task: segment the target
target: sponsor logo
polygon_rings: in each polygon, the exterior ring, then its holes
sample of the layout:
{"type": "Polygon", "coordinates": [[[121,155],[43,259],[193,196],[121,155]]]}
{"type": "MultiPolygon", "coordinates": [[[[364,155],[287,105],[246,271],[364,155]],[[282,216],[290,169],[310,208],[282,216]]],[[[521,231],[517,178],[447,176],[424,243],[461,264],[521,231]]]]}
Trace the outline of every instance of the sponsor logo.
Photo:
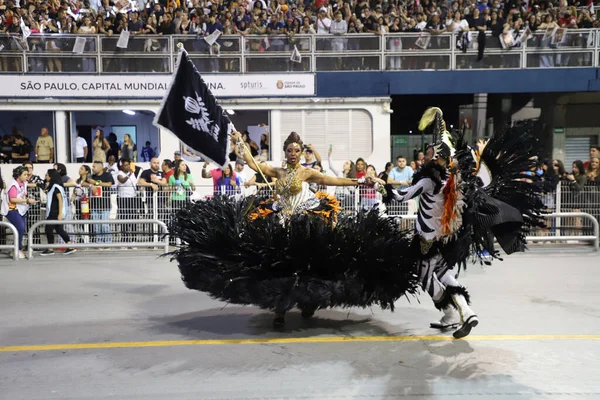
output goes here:
{"type": "Polygon", "coordinates": [[[302,89],[306,88],[306,86],[303,82],[299,81],[283,81],[279,80],[277,84],[277,88],[280,89],[302,89]]]}

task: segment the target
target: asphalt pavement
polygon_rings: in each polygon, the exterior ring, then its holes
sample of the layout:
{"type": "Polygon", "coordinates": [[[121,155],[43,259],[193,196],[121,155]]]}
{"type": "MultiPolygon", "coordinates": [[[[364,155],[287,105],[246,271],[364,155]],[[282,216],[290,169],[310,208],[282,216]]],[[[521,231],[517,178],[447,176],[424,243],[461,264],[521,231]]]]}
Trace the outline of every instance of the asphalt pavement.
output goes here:
{"type": "Polygon", "coordinates": [[[453,340],[450,333],[429,329],[429,322],[441,317],[427,296],[398,300],[395,313],[374,308],[319,310],[312,320],[303,320],[297,311],[288,314],[286,332],[272,331],[272,314],[258,309],[218,302],[199,292],[188,290],[181,282],[176,264],[149,251],[82,251],[69,256],[56,255],[15,262],[5,257],[0,259],[0,399],[12,400],[97,399],[399,399],[600,399],[600,257],[586,248],[536,246],[527,254],[508,257],[488,268],[470,264],[459,280],[471,291],[473,306],[480,318],[480,325],[464,340],[453,340]]]}

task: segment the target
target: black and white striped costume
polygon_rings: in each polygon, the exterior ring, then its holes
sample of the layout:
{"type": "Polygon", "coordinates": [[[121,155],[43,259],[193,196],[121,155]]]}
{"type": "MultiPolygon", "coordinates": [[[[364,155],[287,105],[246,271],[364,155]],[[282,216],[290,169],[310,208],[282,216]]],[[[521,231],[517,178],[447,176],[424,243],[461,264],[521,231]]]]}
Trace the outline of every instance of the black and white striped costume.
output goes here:
{"type": "Polygon", "coordinates": [[[424,177],[408,188],[394,192],[394,200],[404,202],[419,197],[419,205],[415,227],[420,248],[422,253],[428,255],[420,262],[420,280],[423,290],[427,291],[437,305],[441,303],[447,287],[460,288],[460,285],[456,279],[453,270],[453,265],[449,265],[440,252],[432,248],[435,242],[443,240],[442,227],[442,219],[445,201],[443,192],[445,181],[440,184],[435,182],[432,178],[424,177]]]}
{"type": "Polygon", "coordinates": [[[444,316],[431,324],[431,328],[444,329],[460,326],[453,334],[455,338],[466,337],[479,322],[478,317],[470,307],[470,297],[467,291],[457,280],[458,272],[470,258],[491,266],[491,259],[499,259],[499,252],[493,247],[495,238],[506,255],[525,250],[528,227],[541,225],[539,190],[533,180],[526,174],[535,164],[533,157],[537,148],[534,132],[540,130],[543,125],[532,122],[514,126],[495,133],[489,141],[479,141],[476,147],[470,147],[461,132],[447,133],[440,109],[433,107],[426,110],[419,124],[420,130],[433,135],[434,143],[427,148],[425,155],[429,159],[415,175],[412,186],[400,191],[386,188],[391,195],[384,197],[384,202],[394,200],[402,202],[419,197],[419,206],[411,250],[418,258],[416,262],[420,285],[432,298],[436,307],[444,312],[444,316]]]}

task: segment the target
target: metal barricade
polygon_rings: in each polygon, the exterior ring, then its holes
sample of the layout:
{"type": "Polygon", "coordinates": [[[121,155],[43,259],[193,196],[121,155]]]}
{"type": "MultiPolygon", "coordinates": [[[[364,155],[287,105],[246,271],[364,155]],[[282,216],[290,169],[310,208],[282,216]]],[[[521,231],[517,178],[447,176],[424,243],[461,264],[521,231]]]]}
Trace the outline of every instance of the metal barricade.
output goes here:
{"type": "MultiPolygon", "coordinates": [[[[47,199],[46,192],[38,186],[28,188],[28,196],[36,200],[35,204],[30,205],[27,213],[26,224],[26,232],[29,232],[32,226],[36,223],[45,219],[46,211],[46,205],[47,199]]],[[[24,245],[28,245],[31,243],[41,243],[41,238],[39,234],[35,234],[32,239],[24,238],[24,245]]]]}
{"type": "MultiPolygon", "coordinates": [[[[580,212],[590,214],[598,221],[600,221],[600,186],[592,185],[588,185],[581,187],[571,183],[563,181],[558,184],[556,190],[552,193],[544,197],[547,203],[549,212],[562,213],[560,212],[576,213],[580,212]]],[[[560,218],[552,222],[550,229],[560,234],[564,231],[569,231],[569,233],[581,231],[591,231],[593,228],[589,220],[581,217],[569,217],[567,218],[560,218]]]]}
{"type": "MultiPolygon", "coordinates": [[[[566,242],[570,241],[585,242],[591,242],[595,252],[599,250],[600,229],[598,221],[591,215],[587,213],[553,213],[551,214],[545,214],[543,218],[551,219],[580,217],[588,219],[591,223],[593,235],[571,235],[549,236],[527,236],[526,239],[529,242],[536,242],[555,241],[566,242]]],[[[387,214],[392,218],[396,219],[400,224],[404,221],[412,221],[413,225],[417,218],[417,215],[398,215],[394,216],[387,214]]]]}
{"type": "Polygon", "coordinates": [[[587,212],[597,217],[600,213],[600,186],[592,185],[588,185],[578,188],[563,182],[560,182],[554,194],[555,198],[555,208],[557,212],[568,211],[574,211],[574,210],[587,212]]]}
{"type": "MultiPolygon", "coordinates": [[[[15,226],[9,222],[1,221],[0,219],[0,227],[9,228],[12,232],[14,240],[13,245],[4,244],[0,244],[0,250],[11,249],[13,250],[13,258],[15,261],[19,260],[19,253],[18,236],[18,232],[15,226]]],[[[7,235],[4,235],[4,240],[6,240],[7,235]]]]}
{"type": "Polygon", "coordinates": [[[594,248],[594,251],[598,251],[599,247],[599,240],[600,234],[599,223],[593,215],[587,213],[577,212],[563,212],[559,213],[544,214],[544,217],[548,219],[572,218],[579,217],[587,219],[591,223],[593,235],[543,235],[527,236],[526,240],[530,242],[537,242],[554,241],[558,242],[563,241],[579,241],[577,242],[586,241],[591,242],[594,248]]]}
{"type": "MultiPolygon", "coordinates": [[[[92,208],[89,220],[77,220],[61,221],[65,226],[74,225],[75,229],[72,237],[81,237],[84,244],[91,244],[83,247],[138,247],[142,242],[144,247],[154,247],[159,242],[160,228],[167,229],[177,211],[192,202],[220,194],[248,196],[256,193],[256,187],[234,186],[226,182],[215,190],[213,185],[200,180],[192,192],[191,187],[173,186],[165,186],[155,190],[148,187],[138,187],[127,190],[111,189],[110,210],[104,210],[96,216],[92,208]],[[102,238],[108,235],[117,245],[108,246],[102,238]],[[104,224],[103,220],[110,221],[105,228],[97,226],[104,224]],[[86,229],[76,229],[81,226],[86,229]]],[[[597,249],[597,215],[600,208],[600,202],[589,197],[600,193],[596,187],[589,187],[575,195],[567,185],[558,185],[556,192],[543,196],[547,213],[545,217],[550,222],[546,228],[534,228],[527,239],[532,242],[556,241],[561,242],[575,241],[582,242],[592,242],[597,249]],[[582,192],[586,201],[580,201],[582,192]]],[[[404,203],[394,202],[384,205],[380,193],[375,186],[364,185],[359,187],[319,187],[315,185],[314,190],[330,192],[337,197],[342,211],[351,213],[375,207],[383,214],[391,218],[398,218],[404,229],[412,229],[418,206],[418,198],[404,203]]],[[[68,247],[64,245],[48,245],[40,246],[41,240],[33,240],[34,248],[68,247]]],[[[36,220],[36,224],[29,231],[29,241],[32,235],[42,236],[34,229],[45,222],[36,220]]],[[[170,244],[180,244],[176,238],[170,237],[170,244]]]]}
{"type": "Polygon", "coordinates": [[[154,241],[148,242],[142,242],[136,241],[132,242],[114,241],[112,235],[104,231],[98,235],[107,235],[102,238],[108,240],[101,240],[91,243],[69,243],[68,247],[77,249],[80,248],[100,248],[121,247],[125,246],[130,247],[163,247],[166,254],[169,250],[169,237],[167,225],[163,222],[155,219],[119,220],[102,219],[100,220],[76,220],[66,221],[48,220],[40,221],[34,224],[28,233],[29,243],[31,243],[28,247],[28,254],[29,258],[33,258],[33,251],[37,249],[51,249],[66,246],[57,243],[51,244],[40,244],[32,243],[32,236],[39,226],[46,225],[119,225],[129,225],[137,223],[144,224],[151,224],[163,228],[164,234],[156,233],[154,241]]]}

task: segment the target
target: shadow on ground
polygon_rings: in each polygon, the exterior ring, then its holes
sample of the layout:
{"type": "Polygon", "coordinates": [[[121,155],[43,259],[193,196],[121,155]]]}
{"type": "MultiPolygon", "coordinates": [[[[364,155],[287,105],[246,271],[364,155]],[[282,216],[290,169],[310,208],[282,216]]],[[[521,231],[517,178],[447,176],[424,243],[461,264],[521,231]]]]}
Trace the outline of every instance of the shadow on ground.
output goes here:
{"type": "Polygon", "coordinates": [[[391,335],[382,323],[373,318],[348,312],[332,310],[318,310],[313,317],[308,319],[302,318],[299,311],[292,310],[286,314],[286,323],[284,331],[278,331],[273,328],[273,313],[249,306],[245,307],[230,306],[223,309],[215,308],[201,311],[168,316],[151,318],[152,330],[162,334],[177,334],[189,339],[207,338],[206,334],[221,337],[242,336],[277,337],[299,337],[303,338],[324,335],[365,335],[374,336],[391,335]]]}

